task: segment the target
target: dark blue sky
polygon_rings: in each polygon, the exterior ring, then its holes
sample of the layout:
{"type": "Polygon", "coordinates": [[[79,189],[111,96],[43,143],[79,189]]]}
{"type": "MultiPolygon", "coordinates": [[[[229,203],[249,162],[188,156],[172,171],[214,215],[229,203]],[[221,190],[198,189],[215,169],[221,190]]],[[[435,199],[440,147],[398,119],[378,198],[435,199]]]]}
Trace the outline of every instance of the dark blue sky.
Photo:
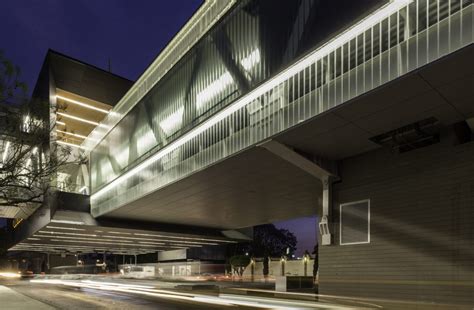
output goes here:
{"type": "Polygon", "coordinates": [[[112,71],[129,79],[136,80],[139,76],[200,5],[202,0],[165,1],[161,0],[7,0],[2,0],[0,12],[0,28],[2,32],[2,43],[0,47],[13,62],[21,67],[25,81],[31,90],[34,86],[48,47],[106,70],[110,56],[112,71]]]}
{"type": "MultiPolygon", "coordinates": [[[[0,28],[2,32],[2,43],[0,47],[9,59],[21,68],[24,80],[28,85],[31,92],[48,48],[52,49],[104,69],[108,68],[108,59],[111,59],[112,72],[135,81],[139,76],[201,4],[203,0],[59,0],[2,0],[0,12],[0,28]]],[[[301,255],[305,249],[311,251],[315,243],[316,219],[313,217],[277,223],[277,227],[286,228],[295,233],[299,241],[297,254],[301,255]]]]}

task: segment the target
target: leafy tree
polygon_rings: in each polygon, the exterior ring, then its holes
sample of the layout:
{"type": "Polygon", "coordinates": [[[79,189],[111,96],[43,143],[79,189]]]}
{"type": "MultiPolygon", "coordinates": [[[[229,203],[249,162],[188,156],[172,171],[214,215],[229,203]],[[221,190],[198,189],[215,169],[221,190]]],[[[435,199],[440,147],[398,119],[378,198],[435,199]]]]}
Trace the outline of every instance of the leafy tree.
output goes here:
{"type": "Polygon", "coordinates": [[[237,273],[241,278],[244,272],[246,267],[250,264],[250,258],[246,255],[235,255],[230,258],[230,263],[232,267],[234,273],[237,273]]]}
{"type": "Polygon", "coordinates": [[[254,229],[254,238],[250,245],[250,252],[257,257],[280,257],[287,254],[292,255],[296,249],[297,239],[295,235],[286,229],[278,229],[272,224],[258,225],[254,229]],[[290,251],[287,253],[287,248],[290,251]]]}
{"type": "MultiPolygon", "coordinates": [[[[72,156],[71,148],[57,144],[54,139],[55,135],[51,132],[55,126],[50,123],[50,103],[46,100],[27,100],[27,89],[25,83],[20,81],[20,69],[5,58],[0,50],[0,206],[14,206],[24,210],[42,203],[50,191],[51,184],[54,184],[58,171],[85,161],[81,156],[72,156]]],[[[25,216],[30,213],[25,211],[25,216]]]]}

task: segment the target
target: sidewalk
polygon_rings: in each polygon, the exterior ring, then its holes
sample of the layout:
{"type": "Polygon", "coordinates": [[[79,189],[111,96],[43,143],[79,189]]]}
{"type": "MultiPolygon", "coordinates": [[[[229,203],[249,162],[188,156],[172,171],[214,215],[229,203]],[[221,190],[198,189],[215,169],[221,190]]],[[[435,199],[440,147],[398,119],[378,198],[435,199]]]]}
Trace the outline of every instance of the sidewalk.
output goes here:
{"type": "Polygon", "coordinates": [[[17,310],[15,309],[22,310],[50,310],[55,309],[48,305],[30,298],[15,291],[7,287],[0,285],[0,308],[4,309],[13,310],[17,310]]]}

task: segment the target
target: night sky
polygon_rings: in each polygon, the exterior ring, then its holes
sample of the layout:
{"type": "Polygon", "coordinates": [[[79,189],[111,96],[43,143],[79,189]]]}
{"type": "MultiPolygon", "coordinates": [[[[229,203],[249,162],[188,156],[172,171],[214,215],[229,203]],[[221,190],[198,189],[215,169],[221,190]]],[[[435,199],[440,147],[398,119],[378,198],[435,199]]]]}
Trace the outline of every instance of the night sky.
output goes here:
{"type": "Polygon", "coordinates": [[[2,0],[0,12],[0,28],[2,32],[2,41],[0,47],[13,62],[21,67],[25,81],[32,90],[48,48],[52,49],[104,69],[108,68],[108,61],[110,57],[112,72],[135,81],[140,75],[201,4],[202,0],[161,1],[143,0],[2,0]]]}
{"type": "MultiPolygon", "coordinates": [[[[9,59],[21,68],[23,79],[32,91],[48,48],[52,49],[104,69],[108,69],[108,59],[110,58],[112,72],[135,81],[140,75],[199,7],[202,0],[161,1],[143,0],[18,0],[2,0],[0,12],[0,28],[2,32],[2,43],[0,47],[9,59]]],[[[297,255],[301,255],[306,250],[312,251],[316,239],[316,219],[313,217],[276,223],[276,227],[290,229],[298,238],[297,255]]],[[[0,225],[4,224],[0,218],[0,225]]]]}

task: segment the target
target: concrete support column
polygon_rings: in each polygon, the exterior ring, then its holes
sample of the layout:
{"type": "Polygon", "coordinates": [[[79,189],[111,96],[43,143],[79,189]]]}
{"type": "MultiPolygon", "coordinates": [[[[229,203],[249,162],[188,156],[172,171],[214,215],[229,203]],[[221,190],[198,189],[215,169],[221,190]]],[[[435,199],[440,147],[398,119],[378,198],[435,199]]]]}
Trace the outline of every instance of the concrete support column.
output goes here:
{"type": "Polygon", "coordinates": [[[330,177],[327,177],[322,180],[323,187],[322,196],[322,210],[321,219],[319,225],[319,232],[321,236],[321,241],[322,245],[331,245],[331,235],[329,227],[330,217],[331,202],[332,196],[331,198],[332,188],[331,181],[330,177]]]}

